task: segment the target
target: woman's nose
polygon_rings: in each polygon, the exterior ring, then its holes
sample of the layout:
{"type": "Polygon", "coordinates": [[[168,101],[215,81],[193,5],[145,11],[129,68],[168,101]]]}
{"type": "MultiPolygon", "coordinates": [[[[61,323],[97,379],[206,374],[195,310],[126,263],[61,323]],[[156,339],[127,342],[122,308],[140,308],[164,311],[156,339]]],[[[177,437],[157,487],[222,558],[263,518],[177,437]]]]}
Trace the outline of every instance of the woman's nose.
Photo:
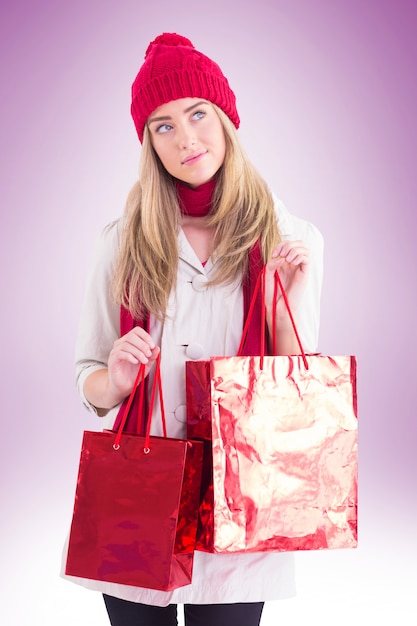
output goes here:
{"type": "Polygon", "coordinates": [[[184,125],[178,128],[178,142],[181,149],[186,149],[195,144],[196,142],[196,138],[195,133],[192,127],[188,125],[184,125]]]}

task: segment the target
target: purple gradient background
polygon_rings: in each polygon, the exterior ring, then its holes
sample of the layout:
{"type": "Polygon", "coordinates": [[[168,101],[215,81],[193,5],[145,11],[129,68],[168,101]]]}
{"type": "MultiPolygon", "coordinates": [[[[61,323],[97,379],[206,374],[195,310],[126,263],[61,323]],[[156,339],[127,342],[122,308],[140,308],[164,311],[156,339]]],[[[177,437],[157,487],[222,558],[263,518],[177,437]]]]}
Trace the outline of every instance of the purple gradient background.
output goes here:
{"type": "Polygon", "coordinates": [[[148,42],[164,30],[182,33],[221,65],[238,97],[242,138],[251,159],[292,212],[317,224],[326,239],[326,261],[320,351],[331,354],[352,353],[358,355],[360,428],[360,547],[355,551],[297,554],[299,597],[266,606],[263,625],[311,623],[349,625],[353,619],[366,618],[377,624],[417,624],[416,580],[416,452],[417,426],[415,405],[416,303],[417,81],[416,2],[404,0],[270,0],[249,1],[213,0],[204,4],[188,0],[143,2],[107,0],[41,1],[0,4],[1,82],[1,171],[2,377],[3,410],[1,552],[2,620],[9,625],[95,625],[107,623],[100,596],[59,579],[60,552],[70,522],[82,429],[100,426],[81,406],[74,387],[73,354],[77,323],[92,246],[99,229],[122,212],[127,192],[135,179],[140,149],[129,113],[130,85],[142,61],[148,42]]]}

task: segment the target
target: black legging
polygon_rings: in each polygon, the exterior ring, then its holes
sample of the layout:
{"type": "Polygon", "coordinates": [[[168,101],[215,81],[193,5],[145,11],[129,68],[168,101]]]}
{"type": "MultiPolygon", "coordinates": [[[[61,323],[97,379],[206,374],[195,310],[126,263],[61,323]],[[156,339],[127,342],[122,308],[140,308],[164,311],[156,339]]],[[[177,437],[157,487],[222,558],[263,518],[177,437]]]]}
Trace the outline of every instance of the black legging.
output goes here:
{"type": "MultiPolygon", "coordinates": [[[[259,626],[264,603],[254,603],[220,604],[195,605],[184,604],[185,626],[259,626]]],[[[124,600],[103,594],[106,607],[112,626],[177,626],[177,605],[173,604],[163,607],[150,606],[124,600]]]]}

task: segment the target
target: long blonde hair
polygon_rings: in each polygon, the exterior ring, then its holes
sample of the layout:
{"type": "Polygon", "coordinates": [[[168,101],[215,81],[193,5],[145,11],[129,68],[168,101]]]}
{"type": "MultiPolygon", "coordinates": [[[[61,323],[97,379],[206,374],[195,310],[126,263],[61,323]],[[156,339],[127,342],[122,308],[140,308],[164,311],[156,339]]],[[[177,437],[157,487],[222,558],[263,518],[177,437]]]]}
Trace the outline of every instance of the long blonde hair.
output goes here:
{"type": "MultiPolygon", "coordinates": [[[[128,196],[120,252],[114,273],[113,290],[117,301],[130,311],[133,317],[140,319],[147,310],[160,319],[164,317],[171,289],[175,287],[178,267],[178,231],[180,227],[181,215],[174,180],[165,169],[151,144],[149,131],[145,125],[139,178],[128,196]]],[[[267,185],[250,162],[241,145],[234,125],[221,109],[213,105],[222,123],[226,141],[226,153],[224,162],[218,173],[211,211],[207,218],[207,224],[214,227],[214,259],[216,263],[216,272],[210,284],[230,283],[247,271],[249,250],[260,238],[263,260],[268,260],[274,247],[280,240],[272,196],[267,185]]]]}

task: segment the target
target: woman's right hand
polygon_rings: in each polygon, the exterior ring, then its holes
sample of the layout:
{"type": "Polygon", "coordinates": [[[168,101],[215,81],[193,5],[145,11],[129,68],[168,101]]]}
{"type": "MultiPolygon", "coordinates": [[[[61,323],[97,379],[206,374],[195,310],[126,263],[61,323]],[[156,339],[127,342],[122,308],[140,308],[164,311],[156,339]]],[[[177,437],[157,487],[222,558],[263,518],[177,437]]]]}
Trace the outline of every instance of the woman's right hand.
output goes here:
{"type": "Polygon", "coordinates": [[[108,392],[121,400],[125,398],[131,391],[141,364],[146,364],[145,375],[147,375],[159,353],[160,349],[154,342],[151,336],[143,329],[139,327],[135,327],[125,335],[115,341],[108,359],[108,381],[109,387],[108,392]]]}
{"type": "Polygon", "coordinates": [[[146,364],[145,374],[148,374],[160,351],[159,347],[155,345],[150,335],[141,328],[137,327],[115,341],[108,359],[107,368],[95,370],[85,378],[83,390],[86,398],[96,409],[99,416],[105,415],[111,409],[120,403],[130,394],[137,376],[141,363],[146,364]]]}

